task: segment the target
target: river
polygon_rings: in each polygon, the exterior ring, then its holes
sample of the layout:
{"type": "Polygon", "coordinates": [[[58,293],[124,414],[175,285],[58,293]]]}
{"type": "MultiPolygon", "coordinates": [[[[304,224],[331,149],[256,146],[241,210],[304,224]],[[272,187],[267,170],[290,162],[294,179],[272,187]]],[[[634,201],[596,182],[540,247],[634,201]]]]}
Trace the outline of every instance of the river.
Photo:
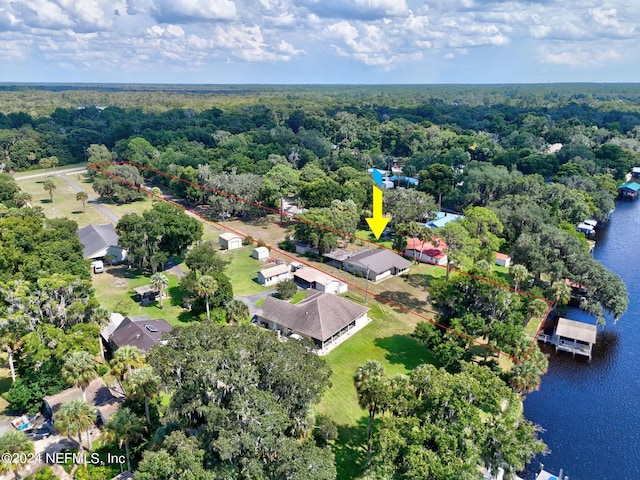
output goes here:
{"type": "MultiPolygon", "coordinates": [[[[530,470],[536,470],[542,462],[547,470],[557,475],[561,468],[570,480],[640,480],[640,201],[630,202],[618,202],[609,225],[599,233],[594,256],[607,267],[622,277],[628,289],[630,302],[628,310],[615,325],[609,318],[606,327],[600,329],[591,362],[563,353],[551,353],[549,371],[543,377],[539,391],[528,394],[524,404],[526,417],[546,430],[540,435],[550,449],[550,454],[535,458],[530,470]]],[[[573,309],[566,316],[578,320],[584,313],[573,309]]]]}

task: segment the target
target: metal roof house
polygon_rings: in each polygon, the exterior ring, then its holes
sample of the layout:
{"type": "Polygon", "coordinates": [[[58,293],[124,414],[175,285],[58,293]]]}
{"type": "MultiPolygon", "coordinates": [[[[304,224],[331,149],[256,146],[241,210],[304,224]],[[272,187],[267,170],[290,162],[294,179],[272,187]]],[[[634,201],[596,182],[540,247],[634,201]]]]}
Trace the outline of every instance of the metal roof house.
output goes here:
{"type": "Polygon", "coordinates": [[[456,214],[440,211],[436,212],[436,218],[430,221],[425,223],[425,226],[434,229],[440,228],[451,222],[460,220],[465,216],[456,214]]]}
{"type": "Polygon", "coordinates": [[[291,278],[291,274],[289,265],[284,264],[280,264],[267,268],[263,269],[258,272],[257,280],[259,284],[267,286],[273,285],[287,279],[291,278]]]}
{"type": "Polygon", "coordinates": [[[340,297],[322,292],[314,292],[296,304],[290,304],[289,302],[272,297],[267,297],[261,308],[255,313],[260,324],[288,336],[295,334],[311,339],[318,348],[320,354],[325,353],[369,322],[367,315],[369,308],[363,306],[340,297]]]}
{"type": "Polygon", "coordinates": [[[424,241],[417,238],[410,238],[405,249],[405,255],[414,258],[419,261],[439,265],[446,265],[448,260],[446,252],[447,244],[436,237],[435,242],[424,241]]]}
{"type": "Polygon", "coordinates": [[[303,288],[309,288],[328,293],[345,293],[348,289],[348,285],[314,268],[308,267],[304,267],[294,271],[293,276],[297,284],[303,288]]]}
{"type": "Polygon", "coordinates": [[[127,251],[118,245],[119,237],[112,224],[106,224],[102,225],[89,225],[77,230],[78,237],[83,246],[83,257],[86,259],[102,259],[109,254],[114,257],[113,263],[121,263],[127,259],[127,251]]]}
{"type": "Polygon", "coordinates": [[[343,261],[343,269],[348,272],[357,275],[362,275],[372,281],[376,282],[395,275],[399,275],[407,272],[412,263],[389,249],[365,249],[351,255],[343,261]]]}

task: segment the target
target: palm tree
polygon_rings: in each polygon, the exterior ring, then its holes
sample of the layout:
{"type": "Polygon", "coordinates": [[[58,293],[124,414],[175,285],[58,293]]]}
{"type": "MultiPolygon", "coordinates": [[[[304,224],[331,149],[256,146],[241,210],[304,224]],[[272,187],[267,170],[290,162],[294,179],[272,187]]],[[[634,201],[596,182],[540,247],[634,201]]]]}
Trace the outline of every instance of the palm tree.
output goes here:
{"type": "Polygon", "coordinates": [[[50,196],[50,201],[53,202],[53,192],[57,187],[55,183],[52,179],[48,178],[50,179],[45,180],[43,184],[43,186],[44,190],[48,191],[50,196]]]}
{"type": "Polygon", "coordinates": [[[7,358],[9,366],[12,382],[16,382],[16,377],[14,361],[13,354],[19,349],[22,344],[21,337],[16,336],[14,332],[8,329],[3,329],[2,333],[0,336],[0,344],[7,354],[7,358]]]}
{"type": "Polygon", "coordinates": [[[53,170],[54,176],[55,174],[55,168],[59,163],[59,158],[58,160],[57,156],[52,156],[50,157],[49,158],[49,163],[53,170]]]}
{"type": "Polygon", "coordinates": [[[570,301],[571,297],[571,289],[565,281],[555,281],[551,286],[551,291],[553,300],[556,305],[565,305],[570,301]]]}
{"type": "Polygon", "coordinates": [[[117,410],[110,418],[105,425],[103,435],[106,441],[117,441],[120,449],[124,444],[128,470],[131,471],[130,455],[129,446],[131,441],[134,441],[142,437],[145,428],[141,420],[126,406],[117,410]]]}
{"type": "Polygon", "coordinates": [[[360,407],[369,411],[369,419],[367,435],[367,445],[368,457],[370,460],[371,454],[371,442],[374,420],[376,414],[386,409],[388,403],[389,385],[384,376],[385,374],[383,366],[377,361],[368,360],[364,365],[358,367],[353,379],[357,394],[360,407]]]}
{"type": "MultiPolygon", "coordinates": [[[[100,329],[109,324],[110,320],[110,315],[108,311],[101,307],[99,307],[92,310],[91,318],[92,322],[96,324],[100,329]]],[[[105,362],[104,349],[102,341],[101,331],[98,331],[98,339],[100,351],[100,357],[102,362],[105,362]]]]}
{"type": "Polygon", "coordinates": [[[34,444],[32,440],[29,440],[23,432],[15,430],[11,430],[0,436],[0,452],[8,454],[25,454],[12,457],[15,462],[4,461],[0,462],[0,473],[14,472],[14,478],[18,480],[21,478],[17,471],[23,466],[29,463],[30,454],[34,454],[34,444]]]}
{"type": "Polygon", "coordinates": [[[232,323],[239,324],[247,320],[250,314],[248,306],[243,302],[237,299],[232,299],[226,306],[226,319],[228,323],[232,323]]]}
{"type": "Polygon", "coordinates": [[[47,173],[47,169],[50,168],[51,168],[52,165],[49,157],[45,157],[39,160],[39,166],[45,170],[45,174],[47,173]]]}
{"type": "Polygon", "coordinates": [[[144,399],[145,413],[147,423],[150,427],[151,423],[149,404],[150,398],[157,394],[160,382],[160,377],[156,374],[151,366],[147,365],[132,372],[128,379],[126,389],[130,397],[137,400],[144,399]]]}
{"type": "Polygon", "coordinates": [[[210,321],[210,314],[209,297],[218,290],[218,285],[216,280],[212,276],[208,275],[201,275],[197,274],[196,278],[195,287],[195,291],[196,295],[200,296],[205,298],[206,310],[207,316],[207,320],[210,321]]]}
{"type": "Polygon", "coordinates": [[[81,388],[84,402],[87,403],[86,392],[86,388],[98,375],[94,357],[89,353],[85,351],[78,351],[71,354],[63,365],[62,372],[63,378],[70,384],[81,388]]]}
{"type": "Polygon", "coordinates": [[[14,196],[14,200],[19,207],[24,207],[28,205],[32,200],[32,196],[30,193],[26,192],[19,192],[14,196]]]}
{"type": "Polygon", "coordinates": [[[126,376],[130,376],[134,368],[138,368],[144,365],[144,353],[136,347],[131,345],[125,345],[117,350],[114,354],[113,358],[110,363],[111,369],[112,372],[117,379],[124,392],[124,388],[122,382],[126,376]]]}
{"type": "Polygon", "coordinates": [[[514,284],[514,288],[516,291],[519,290],[519,286],[530,277],[530,273],[524,265],[515,264],[510,267],[509,272],[513,278],[514,284]]]}
{"type": "Polygon", "coordinates": [[[93,450],[89,434],[89,430],[94,426],[96,415],[93,408],[79,399],[74,399],[63,403],[53,417],[55,429],[60,433],[75,441],[74,437],[77,435],[77,442],[79,446],[79,453],[82,454],[84,447],[82,440],[82,433],[87,431],[87,436],[89,451],[93,450]]]}
{"type": "Polygon", "coordinates": [[[548,359],[535,342],[526,357],[522,362],[516,364],[511,371],[510,378],[510,384],[515,391],[524,393],[533,391],[538,389],[541,382],[541,377],[548,369],[548,359]]]}
{"type": "Polygon", "coordinates": [[[76,199],[77,201],[81,201],[83,206],[83,210],[86,214],[86,205],[85,203],[88,199],[89,198],[87,193],[83,191],[79,191],[76,195],[76,199]]]}
{"type": "Polygon", "coordinates": [[[541,317],[549,308],[549,304],[545,301],[541,299],[537,298],[531,301],[527,307],[527,311],[530,315],[530,319],[536,317],[541,317]]]}
{"type": "Polygon", "coordinates": [[[151,288],[160,292],[160,308],[163,309],[163,291],[168,287],[169,281],[167,276],[163,273],[158,272],[153,274],[150,278],[149,284],[151,288]]]}

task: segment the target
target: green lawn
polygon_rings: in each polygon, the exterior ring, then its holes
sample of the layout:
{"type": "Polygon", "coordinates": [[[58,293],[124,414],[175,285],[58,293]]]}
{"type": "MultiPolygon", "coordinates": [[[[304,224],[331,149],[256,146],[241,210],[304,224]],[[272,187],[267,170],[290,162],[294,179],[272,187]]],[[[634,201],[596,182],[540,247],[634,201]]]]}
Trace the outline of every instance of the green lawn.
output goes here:
{"type": "MultiPolygon", "coordinates": [[[[378,360],[384,367],[387,375],[406,374],[422,363],[429,363],[433,360],[428,350],[409,336],[418,321],[416,317],[396,312],[389,307],[374,301],[369,303],[371,323],[324,357],[332,370],[331,387],[324,395],[318,408],[319,413],[326,414],[339,424],[339,437],[333,446],[339,478],[345,480],[357,477],[361,472],[361,467],[366,451],[367,413],[358,406],[356,392],[353,382],[353,376],[357,368],[368,360],[378,360]]],[[[346,295],[351,300],[363,302],[359,293],[351,293],[346,295]]]]}
{"type": "Polygon", "coordinates": [[[257,283],[257,272],[263,268],[263,263],[251,257],[251,252],[254,246],[247,246],[239,249],[228,251],[223,251],[223,257],[231,261],[224,272],[230,277],[231,284],[233,285],[234,295],[244,296],[259,293],[272,288],[263,286],[257,283]]]}
{"type": "Polygon", "coordinates": [[[298,292],[294,294],[290,301],[291,304],[295,304],[303,300],[307,296],[308,292],[307,290],[299,290],[298,292]]]}
{"type": "Polygon", "coordinates": [[[118,312],[128,315],[146,315],[153,319],[158,318],[163,318],[173,325],[179,325],[195,319],[190,312],[182,307],[182,300],[186,293],[179,286],[179,280],[178,276],[165,272],[169,281],[169,287],[165,294],[170,296],[163,299],[163,309],[160,308],[159,302],[155,301],[147,306],[142,306],[135,299],[133,288],[149,284],[150,275],[142,275],[139,271],[122,266],[107,267],[103,274],[91,274],[96,293],[96,297],[102,306],[111,312],[118,312]]]}
{"type": "MultiPolygon", "coordinates": [[[[88,202],[85,203],[85,210],[83,210],[82,202],[76,201],[76,191],[61,177],[49,177],[54,181],[56,188],[53,192],[53,202],[51,202],[49,193],[42,188],[45,180],[43,176],[38,178],[22,180],[18,181],[21,190],[32,195],[31,206],[41,206],[46,217],[50,218],[57,217],[57,218],[66,217],[76,221],[80,227],[92,224],[102,224],[111,223],[110,217],[108,217],[94,205],[88,202]]],[[[86,188],[83,182],[72,176],[71,178],[82,186],[85,191],[91,196],[93,193],[90,187],[86,188]]]]}
{"type": "Polygon", "coordinates": [[[0,414],[3,414],[8,404],[8,402],[1,396],[5,393],[10,389],[12,382],[10,372],[8,366],[7,355],[3,351],[0,355],[0,414]]]}
{"type": "Polygon", "coordinates": [[[385,247],[392,248],[392,240],[381,241],[383,240],[376,240],[371,231],[372,230],[357,230],[355,236],[358,238],[372,242],[380,245],[385,247]]]}

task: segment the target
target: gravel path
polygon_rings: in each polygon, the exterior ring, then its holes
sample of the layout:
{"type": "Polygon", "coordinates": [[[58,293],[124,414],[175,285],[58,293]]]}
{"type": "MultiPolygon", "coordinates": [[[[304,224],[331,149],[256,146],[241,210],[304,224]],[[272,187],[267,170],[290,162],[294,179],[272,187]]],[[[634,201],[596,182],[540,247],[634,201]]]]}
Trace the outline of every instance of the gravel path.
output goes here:
{"type": "Polygon", "coordinates": [[[259,308],[256,304],[256,302],[269,296],[271,296],[275,293],[275,289],[273,289],[256,294],[247,296],[236,296],[235,298],[241,301],[247,305],[249,309],[250,317],[253,317],[259,308]]]}

